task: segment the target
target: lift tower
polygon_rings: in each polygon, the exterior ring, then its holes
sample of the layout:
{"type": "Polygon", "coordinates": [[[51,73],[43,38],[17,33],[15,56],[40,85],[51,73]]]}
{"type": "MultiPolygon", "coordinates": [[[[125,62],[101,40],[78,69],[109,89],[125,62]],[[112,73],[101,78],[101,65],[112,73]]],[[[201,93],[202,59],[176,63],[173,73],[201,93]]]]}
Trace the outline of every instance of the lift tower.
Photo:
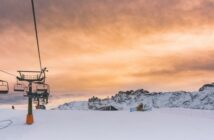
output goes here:
{"type": "Polygon", "coordinates": [[[16,78],[20,81],[23,81],[28,82],[28,89],[27,93],[28,101],[28,112],[26,120],[27,125],[28,124],[33,124],[34,120],[33,117],[32,100],[37,94],[33,93],[32,84],[32,83],[37,82],[41,82],[45,80],[45,72],[48,70],[45,68],[40,71],[19,71],[17,72],[21,75],[16,78]]]}

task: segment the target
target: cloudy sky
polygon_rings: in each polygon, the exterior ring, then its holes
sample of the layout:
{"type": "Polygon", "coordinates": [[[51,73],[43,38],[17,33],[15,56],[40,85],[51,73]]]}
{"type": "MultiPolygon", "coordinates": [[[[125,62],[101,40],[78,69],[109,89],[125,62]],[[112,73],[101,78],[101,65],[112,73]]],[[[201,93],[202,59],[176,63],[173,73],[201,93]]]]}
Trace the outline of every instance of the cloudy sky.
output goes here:
{"type": "MultiPolygon", "coordinates": [[[[184,0],[80,0],[35,0],[35,6],[37,17],[38,26],[43,65],[49,68],[48,80],[54,92],[61,93],[69,92],[89,96],[94,95],[105,96],[114,94],[117,90],[123,90],[143,88],[152,91],[197,90],[202,84],[214,82],[214,0],[196,0],[192,1],[184,0]]],[[[18,69],[25,69],[35,70],[39,69],[39,64],[37,54],[30,0],[0,0],[0,68],[15,74],[18,69]]],[[[0,78],[8,81],[11,83],[16,82],[14,78],[1,73],[0,78]]]]}

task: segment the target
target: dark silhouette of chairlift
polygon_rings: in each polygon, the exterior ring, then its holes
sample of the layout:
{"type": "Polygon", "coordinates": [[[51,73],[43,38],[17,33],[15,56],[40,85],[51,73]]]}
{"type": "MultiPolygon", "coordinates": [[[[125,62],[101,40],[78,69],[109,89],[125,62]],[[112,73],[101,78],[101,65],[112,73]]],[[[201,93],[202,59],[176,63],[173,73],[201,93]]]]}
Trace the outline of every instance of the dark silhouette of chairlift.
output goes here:
{"type": "Polygon", "coordinates": [[[0,94],[8,94],[9,90],[9,86],[7,81],[0,80],[0,94]]]}

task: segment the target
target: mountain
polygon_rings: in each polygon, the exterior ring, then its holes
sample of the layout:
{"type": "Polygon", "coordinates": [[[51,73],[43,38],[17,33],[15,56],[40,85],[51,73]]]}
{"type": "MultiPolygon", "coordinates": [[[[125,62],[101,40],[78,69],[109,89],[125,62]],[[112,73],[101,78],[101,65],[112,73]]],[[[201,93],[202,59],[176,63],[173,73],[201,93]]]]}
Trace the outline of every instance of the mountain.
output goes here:
{"type": "Polygon", "coordinates": [[[146,90],[142,89],[141,89],[134,91],[133,90],[129,91],[119,91],[116,95],[111,97],[112,98],[101,99],[97,97],[93,97],[88,100],[88,102],[73,102],[64,104],[59,106],[57,109],[64,110],[88,110],[86,109],[93,110],[97,110],[103,107],[108,106],[112,106],[118,109],[119,110],[128,110],[133,107],[135,107],[142,103],[147,109],[158,108],[184,108],[195,109],[214,110],[214,83],[210,83],[212,84],[206,84],[201,87],[198,92],[187,92],[183,91],[171,92],[150,92],[146,90]]]}

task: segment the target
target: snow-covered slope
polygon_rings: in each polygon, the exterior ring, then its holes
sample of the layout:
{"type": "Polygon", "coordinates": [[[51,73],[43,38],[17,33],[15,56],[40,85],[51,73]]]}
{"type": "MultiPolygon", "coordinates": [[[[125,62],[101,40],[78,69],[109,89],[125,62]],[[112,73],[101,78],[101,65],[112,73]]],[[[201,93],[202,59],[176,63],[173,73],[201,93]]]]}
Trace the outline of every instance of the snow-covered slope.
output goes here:
{"type": "Polygon", "coordinates": [[[143,89],[138,90],[134,91],[124,91],[126,92],[121,91],[117,94],[116,95],[111,97],[112,98],[100,99],[96,97],[93,97],[88,100],[88,104],[87,102],[81,102],[77,103],[75,102],[67,103],[58,107],[58,109],[69,109],[73,110],[78,109],[90,109],[95,110],[105,106],[113,106],[120,110],[128,110],[132,107],[135,107],[141,103],[142,103],[148,108],[184,108],[199,109],[214,110],[214,83],[210,84],[207,84],[201,87],[198,92],[187,92],[183,91],[175,92],[150,92],[143,89]]]}
{"type": "Polygon", "coordinates": [[[96,139],[105,140],[175,140],[213,140],[214,136],[213,132],[214,128],[214,111],[200,110],[176,109],[160,109],[146,112],[137,112],[131,113],[127,111],[106,112],[102,111],[72,111],[68,110],[64,111],[58,110],[34,111],[35,124],[29,126],[24,123],[25,121],[26,111],[20,110],[0,110],[0,120],[10,119],[14,123],[7,128],[0,130],[0,139],[3,140],[98,140],[96,139]]]}

